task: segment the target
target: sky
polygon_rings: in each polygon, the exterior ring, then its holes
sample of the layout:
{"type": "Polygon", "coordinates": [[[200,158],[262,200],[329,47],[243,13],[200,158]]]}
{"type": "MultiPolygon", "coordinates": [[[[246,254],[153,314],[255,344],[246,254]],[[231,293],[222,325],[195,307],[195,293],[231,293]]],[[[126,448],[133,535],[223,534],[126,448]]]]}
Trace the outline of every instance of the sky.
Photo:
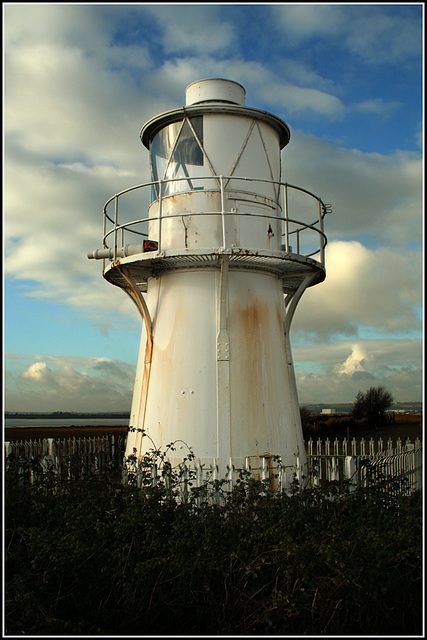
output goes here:
{"type": "Polygon", "coordinates": [[[87,253],[101,246],[103,205],[115,192],[150,180],[148,152],[138,137],[143,124],[159,113],[184,106],[186,86],[203,78],[229,78],[246,88],[246,106],[269,111],[288,123],[292,139],[282,152],[283,181],[306,188],[333,206],[325,220],[327,280],[305,292],[292,322],[291,339],[300,404],[353,402],[358,391],[382,385],[400,402],[420,401],[423,396],[423,151],[423,3],[371,4],[209,4],[37,4],[3,3],[3,136],[4,404],[8,411],[130,411],[142,322],[130,298],[103,279],[100,262],[87,259],[87,253]]]}

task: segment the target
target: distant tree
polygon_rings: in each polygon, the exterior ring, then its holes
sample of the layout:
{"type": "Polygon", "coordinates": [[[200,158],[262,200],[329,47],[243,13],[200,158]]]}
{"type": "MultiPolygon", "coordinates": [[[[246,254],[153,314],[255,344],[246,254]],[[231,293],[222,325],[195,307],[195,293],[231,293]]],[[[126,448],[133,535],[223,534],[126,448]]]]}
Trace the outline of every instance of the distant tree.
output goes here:
{"type": "Polygon", "coordinates": [[[359,391],[356,396],[351,413],[353,417],[358,420],[365,418],[365,394],[359,391]]]}
{"type": "Polygon", "coordinates": [[[359,391],[356,396],[352,411],[352,416],[356,419],[360,419],[367,418],[368,424],[372,426],[381,423],[384,419],[386,411],[388,410],[394,401],[393,397],[387,390],[380,386],[381,387],[372,387],[366,391],[366,394],[359,391]]]}
{"type": "Polygon", "coordinates": [[[310,414],[309,410],[305,407],[300,407],[300,414],[302,426],[305,427],[308,425],[309,421],[310,414]]]}

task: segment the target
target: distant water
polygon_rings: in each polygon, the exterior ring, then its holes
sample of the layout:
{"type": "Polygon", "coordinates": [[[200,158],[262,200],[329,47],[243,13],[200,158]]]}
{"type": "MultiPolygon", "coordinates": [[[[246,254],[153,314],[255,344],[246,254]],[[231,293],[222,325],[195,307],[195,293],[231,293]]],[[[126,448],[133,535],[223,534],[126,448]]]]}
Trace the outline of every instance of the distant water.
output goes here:
{"type": "Polygon", "coordinates": [[[128,421],[125,417],[121,418],[92,418],[88,417],[76,418],[59,418],[5,418],[4,423],[4,427],[14,427],[18,428],[39,427],[43,428],[50,427],[62,427],[60,428],[75,426],[117,426],[128,425],[128,421]]]}

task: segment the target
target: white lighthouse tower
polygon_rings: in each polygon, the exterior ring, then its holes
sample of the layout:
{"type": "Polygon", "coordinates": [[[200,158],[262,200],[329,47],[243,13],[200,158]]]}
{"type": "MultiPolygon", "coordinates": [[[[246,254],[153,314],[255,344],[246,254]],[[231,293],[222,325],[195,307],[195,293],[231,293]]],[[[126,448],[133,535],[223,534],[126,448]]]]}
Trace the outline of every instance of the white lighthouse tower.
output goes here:
{"type": "Polygon", "coordinates": [[[138,307],[144,321],[134,389],[126,453],[141,456],[154,445],[160,449],[175,441],[175,457],[180,458],[187,444],[198,459],[223,465],[257,461],[279,456],[284,466],[305,468],[305,453],[289,334],[296,306],[306,288],[325,280],[323,219],[328,207],[312,193],[281,181],[281,149],[289,143],[290,131],[282,120],[267,112],[245,106],[245,90],[239,83],[222,79],[206,79],[187,86],[185,107],[161,114],[144,124],[140,138],[150,153],[152,181],[115,195],[105,204],[103,248],[88,255],[103,260],[103,275],[108,281],[126,290],[138,307]],[[134,210],[133,199],[136,191],[147,198],[148,215],[134,210]],[[292,196],[295,201],[295,214],[290,207],[292,196]]]}

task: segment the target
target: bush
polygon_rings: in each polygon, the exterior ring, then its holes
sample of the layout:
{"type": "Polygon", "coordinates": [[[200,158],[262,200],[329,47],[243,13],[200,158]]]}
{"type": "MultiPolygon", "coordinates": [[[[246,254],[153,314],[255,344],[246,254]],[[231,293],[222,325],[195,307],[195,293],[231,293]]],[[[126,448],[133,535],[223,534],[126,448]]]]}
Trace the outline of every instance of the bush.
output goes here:
{"type": "Polygon", "coordinates": [[[330,416],[313,414],[306,417],[303,422],[303,434],[305,439],[326,438],[326,437],[333,438],[337,437],[342,439],[347,436],[350,431],[352,436],[368,426],[366,418],[356,419],[351,415],[347,414],[341,415],[332,415],[330,416]]]}
{"type": "Polygon", "coordinates": [[[390,408],[394,401],[393,396],[387,390],[382,387],[371,387],[363,394],[360,390],[356,396],[352,411],[352,415],[357,419],[365,418],[370,426],[376,426],[384,422],[386,411],[390,408]]]}
{"type": "Polygon", "coordinates": [[[422,606],[421,557],[422,530],[420,494],[390,499],[374,489],[341,494],[333,484],[282,495],[269,493],[260,482],[243,478],[221,504],[198,499],[196,491],[184,505],[160,482],[156,488],[138,489],[121,483],[119,477],[111,475],[83,481],[57,482],[47,480],[36,485],[23,485],[10,478],[6,485],[6,594],[5,605],[7,635],[307,635],[408,635],[421,633],[422,606]]]}

